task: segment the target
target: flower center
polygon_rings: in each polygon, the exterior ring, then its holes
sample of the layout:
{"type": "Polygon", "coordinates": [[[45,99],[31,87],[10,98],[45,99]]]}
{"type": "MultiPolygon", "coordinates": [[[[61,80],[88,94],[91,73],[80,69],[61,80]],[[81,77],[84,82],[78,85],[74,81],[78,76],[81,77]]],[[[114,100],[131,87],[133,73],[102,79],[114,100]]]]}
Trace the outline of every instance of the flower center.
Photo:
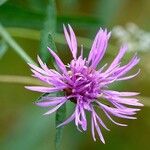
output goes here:
{"type": "Polygon", "coordinates": [[[74,97],[70,100],[72,101],[76,103],[76,102],[78,99],[82,99],[85,103],[86,100],[86,102],[93,101],[94,97],[95,99],[98,93],[99,93],[99,89],[98,78],[96,76],[96,71],[94,69],[85,67],[83,68],[81,69],[83,70],[76,71],[78,70],[73,71],[75,72],[69,71],[70,79],[71,79],[73,84],[68,86],[68,88],[63,91],[65,91],[67,96],[71,96],[74,97]]]}

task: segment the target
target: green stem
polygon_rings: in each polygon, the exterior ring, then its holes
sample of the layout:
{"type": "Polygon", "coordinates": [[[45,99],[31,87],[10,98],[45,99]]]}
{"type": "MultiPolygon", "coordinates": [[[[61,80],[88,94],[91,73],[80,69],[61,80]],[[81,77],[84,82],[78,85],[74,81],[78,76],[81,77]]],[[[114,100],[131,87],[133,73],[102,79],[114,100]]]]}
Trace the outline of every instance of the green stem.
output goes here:
{"type": "Polygon", "coordinates": [[[0,34],[5,41],[7,42],[10,47],[12,47],[15,52],[19,54],[24,61],[28,63],[36,64],[31,58],[24,50],[24,49],[20,47],[17,43],[10,35],[5,29],[2,25],[1,23],[0,25],[0,34]]]}
{"type": "MultiPolygon", "coordinates": [[[[57,126],[63,122],[65,120],[66,116],[66,104],[62,105],[56,112],[56,120],[55,121],[56,125],[56,129],[55,142],[55,148],[56,150],[60,150],[61,149],[60,146],[61,148],[61,143],[63,135],[63,127],[58,127],[57,129],[57,126]]],[[[58,93],[57,96],[64,96],[64,93],[58,93]]]]}

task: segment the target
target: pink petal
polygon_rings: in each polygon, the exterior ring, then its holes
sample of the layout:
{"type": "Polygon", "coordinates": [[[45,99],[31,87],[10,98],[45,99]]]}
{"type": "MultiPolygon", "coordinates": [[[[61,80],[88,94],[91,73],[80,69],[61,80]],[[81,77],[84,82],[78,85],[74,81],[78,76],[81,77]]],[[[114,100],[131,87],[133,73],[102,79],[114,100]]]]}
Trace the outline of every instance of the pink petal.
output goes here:
{"type": "Polygon", "coordinates": [[[70,35],[69,34],[65,26],[63,24],[64,30],[64,32],[66,40],[71,51],[74,59],[76,59],[77,51],[77,42],[75,34],[71,26],[68,24],[70,35]]]}
{"type": "Polygon", "coordinates": [[[61,90],[62,90],[66,87],[65,86],[59,87],[49,87],[35,86],[25,86],[25,88],[33,91],[42,92],[42,93],[45,92],[47,93],[54,92],[61,90]]]}
{"type": "Polygon", "coordinates": [[[92,60],[92,62],[91,67],[96,68],[96,67],[103,57],[105,53],[107,47],[108,41],[110,37],[110,33],[109,32],[108,34],[106,29],[104,30],[100,29],[95,38],[93,43],[88,59],[89,64],[92,60]]]}
{"type": "Polygon", "coordinates": [[[94,132],[95,127],[94,129],[94,123],[92,115],[91,118],[91,129],[93,140],[96,141],[95,134],[95,130],[94,132]]]}
{"type": "Polygon", "coordinates": [[[128,80],[135,77],[136,76],[140,73],[140,69],[139,68],[138,72],[132,75],[126,77],[122,77],[117,79],[119,81],[124,80],[128,80]]]}
{"type": "Polygon", "coordinates": [[[119,53],[118,54],[109,67],[108,70],[111,70],[114,66],[118,65],[118,64],[124,55],[127,50],[128,46],[127,48],[127,45],[123,45],[120,49],[119,53]]]}
{"type": "Polygon", "coordinates": [[[53,57],[55,58],[56,64],[57,64],[59,68],[62,73],[67,74],[67,72],[66,68],[64,64],[54,51],[52,51],[48,46],[48,49],[53,57]]]}
{"type": "Polygon", "coordinates": [[[94,125],[96,129],[98,134],[101,141],[105,144],[105,141],[102,134],[100,129],[97,123],[95,115],[93,113],[92,118],[93,116],[94,125]]]}

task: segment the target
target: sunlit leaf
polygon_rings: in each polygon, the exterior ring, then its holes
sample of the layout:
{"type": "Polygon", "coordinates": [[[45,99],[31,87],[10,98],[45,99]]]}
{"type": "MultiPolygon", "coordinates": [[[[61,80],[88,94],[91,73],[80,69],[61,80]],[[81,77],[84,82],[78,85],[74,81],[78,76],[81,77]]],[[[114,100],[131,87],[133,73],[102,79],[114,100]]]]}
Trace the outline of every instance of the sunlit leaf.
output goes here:
{"type": "Polygon", "coordinates": [[[6,0],[0,0],[0,6],[4,4],[4,3],[8,1],[6,0]]]}

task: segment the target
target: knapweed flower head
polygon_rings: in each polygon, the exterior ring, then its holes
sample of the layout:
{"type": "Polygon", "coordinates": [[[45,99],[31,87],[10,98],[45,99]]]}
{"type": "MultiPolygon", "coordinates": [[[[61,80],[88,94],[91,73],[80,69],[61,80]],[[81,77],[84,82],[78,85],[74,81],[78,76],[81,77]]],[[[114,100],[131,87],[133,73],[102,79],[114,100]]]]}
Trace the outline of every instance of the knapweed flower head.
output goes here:
{"type": "Polygon", "coordinates": [[[86,111],[90,112],[91,116],[91,130],[94,141],[96,141],[95,133],[97,133],[101,141],[105,143],[100,127],[102,127],[109,130],[104,123],[101,118],[97,111],[101,109],[108,119],[114,123],[120,126],[126,126],[126,124],[122,124],[115,121],[111,116],[128,119],[137,119],[132,115],[135,115],[140,109],[128,106],[143,106],[136,98],[131,98],[131,97],[139,94],[135,92],[122,92],[111,90],[109,89],[109,85],[115,82],[120,81],[131,79],[139,73],[139,71],[133,75],[125,76],[132,68],[138,64],[139,60],[136,54],[133,57],[127,64],[123,65],[121,64],[121,60],[127,50],[127,46],[123,45],[120,49],[119,52],[111,64],[107,66],[106,64],[100,68],[97,67],[104,55],[106,51],[108,43],[111,33],[106,30],[100,29],[97,34],[92,45],[88,58],[83,58],[83,47],[81,47],[80,54],[77,54],[78,48],[76,37],[74,32],[70,25],[68,25],[68,30],[64,25],[64,34],[69,47],[73,58],[69,64],[65,65],[56,53],[48,47],[49,52],[54,58],[56,62],[57,66],[57,71],[53,69],[49,69],[45,63],[38,57],[40,68],[33,64],[29,64],[34,75],[33,76],[50,85],[46,87],[40,86],[29,86],[25,88],[38,92],[45,93],[49,93],[63,91],[65,96],[56,97],[52,96],[46,96],[43,100],[36,103],[38,106],[45,107],[52,107],[49,111],[44,114],[48,115],[54,112],[64,104],[70,101],[75,104],[75,109],[70,117],[69,117],[62,123],[58,127],[63,126],[74,120],[75,124],[80,131],[87,131],[87,120],[86,111]]]}

